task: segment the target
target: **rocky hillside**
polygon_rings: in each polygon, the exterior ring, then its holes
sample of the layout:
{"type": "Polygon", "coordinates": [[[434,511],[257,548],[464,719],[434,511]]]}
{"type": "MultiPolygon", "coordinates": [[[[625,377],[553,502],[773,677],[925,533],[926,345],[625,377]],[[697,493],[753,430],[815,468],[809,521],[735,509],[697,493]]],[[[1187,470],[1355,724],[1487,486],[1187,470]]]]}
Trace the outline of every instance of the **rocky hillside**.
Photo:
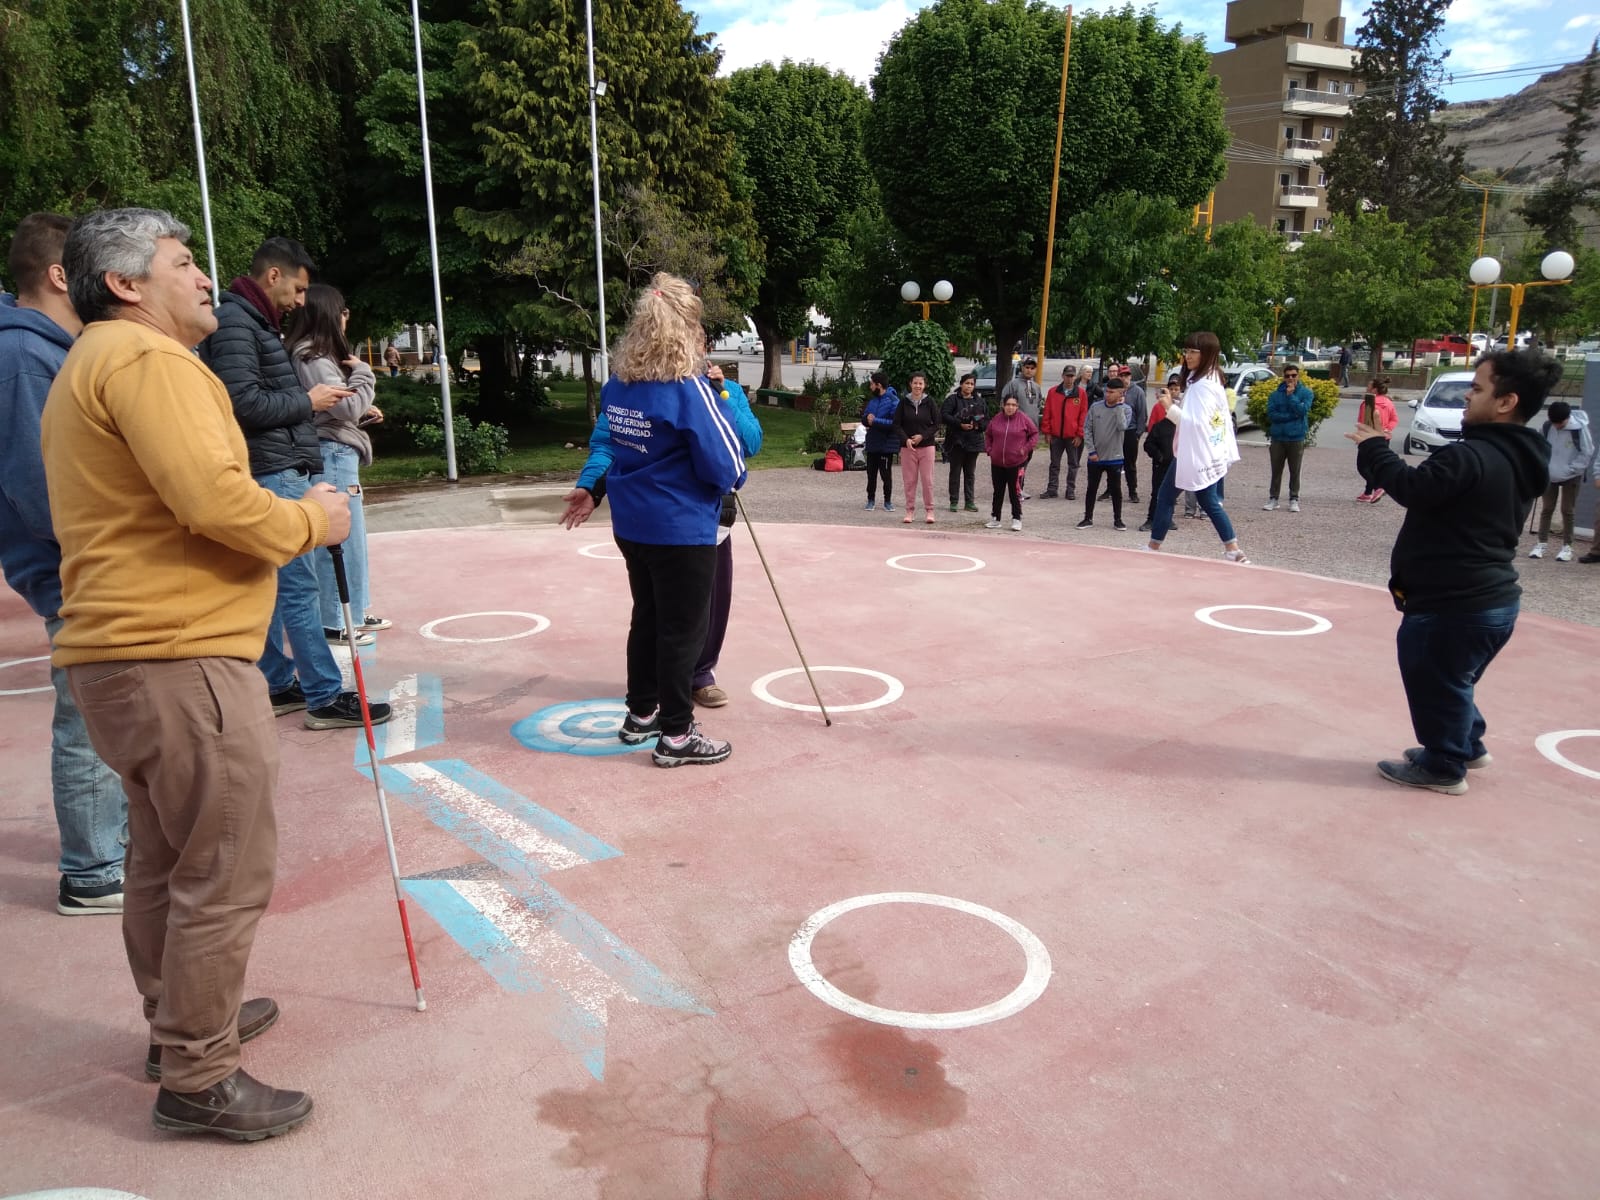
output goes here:
{"type": "MultiPolygon", "coordinates": [[[[1434,118],[1448,127],[1451,143],[1462,146],[1471,169],[1489,168],[1505,176],[1510,182],[1535,183],[1549,173],[1548,160],[1557,150],[1557,140],[1568,118],[1553,105],[1555,99],[1568,100],[1575,94],[1582,60],[1542,76],[1535,83],[1508,97],[1449,105],[1434,118]]],[[[1591,133],[1585,148],[1584,173],[1600,177],[1600,130],[1591,133]]]]}

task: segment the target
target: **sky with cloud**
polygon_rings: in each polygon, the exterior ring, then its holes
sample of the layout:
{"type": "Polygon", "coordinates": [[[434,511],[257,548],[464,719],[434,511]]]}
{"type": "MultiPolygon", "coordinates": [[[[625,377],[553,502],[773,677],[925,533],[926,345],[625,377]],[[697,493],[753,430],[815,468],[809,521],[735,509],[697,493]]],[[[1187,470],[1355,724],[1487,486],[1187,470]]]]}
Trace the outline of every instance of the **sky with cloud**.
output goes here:
{"type": "MultiPolygon", "coordinates": [[[[716,32],[724,51],[724,70],[787,58],[820,62],[866,83],[885,44],[929,0],[702,0],[685,4],[699,14],[701,29],[716,32]]],[[[1446,88],[1447,100],[1465,100],[1499,96],[1519,90],[1537,77],[1532,68],[1548,69],[1581,57],[1600,30],[1600,0],[1453,0],[1442,41],[1450,53],[1446,66],[1460,78],[1446,88]],[[1521,74],[1488,74],[1511,69],[1521,74]]],[[[1163,23],[1180,23],[1186,31],[1203,34],[1210,49],[1226,49],[1223,33],[1226,0],[1156,0],[1155,9],[1163,23]]],[[[1346,2],[1347,34],[1352,42],[1361,20],[1361,7],[1346,2]]],[[[1075,12],[1099,6],[1079,4],[1075,12]]]]}

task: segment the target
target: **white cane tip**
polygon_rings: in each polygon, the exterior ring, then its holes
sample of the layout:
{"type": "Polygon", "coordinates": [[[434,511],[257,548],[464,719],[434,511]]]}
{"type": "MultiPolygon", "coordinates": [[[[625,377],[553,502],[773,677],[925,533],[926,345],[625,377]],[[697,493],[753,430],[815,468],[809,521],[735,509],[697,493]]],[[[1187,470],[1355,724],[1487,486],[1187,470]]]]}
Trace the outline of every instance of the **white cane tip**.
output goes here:
{"type": "Polygon", "coordinates": [[[418,1012],[426,1011],[427,1007],[427,1004],[425,999],[419,997],[416,1006],[418,1012]]]}

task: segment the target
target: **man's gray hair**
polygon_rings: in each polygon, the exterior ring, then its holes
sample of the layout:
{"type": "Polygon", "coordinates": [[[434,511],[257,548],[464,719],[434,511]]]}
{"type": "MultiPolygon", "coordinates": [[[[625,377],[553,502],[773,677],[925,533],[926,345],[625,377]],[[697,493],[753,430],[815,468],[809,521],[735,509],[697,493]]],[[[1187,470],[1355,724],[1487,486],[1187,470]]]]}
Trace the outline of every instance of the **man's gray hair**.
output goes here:
{"type": "Polygon", "coordinates": [[[106,273],[115,273],[135,280],[149,277],[159,238],[173,238],[186,243],[190,236],[190,228],[167,212],[139,207],[93,211],[74,220],[63,247],[62,266],[67,277],[69,296],[80,319],[86,323],[112,318],[122,303],[106,284],[106,273]]]}

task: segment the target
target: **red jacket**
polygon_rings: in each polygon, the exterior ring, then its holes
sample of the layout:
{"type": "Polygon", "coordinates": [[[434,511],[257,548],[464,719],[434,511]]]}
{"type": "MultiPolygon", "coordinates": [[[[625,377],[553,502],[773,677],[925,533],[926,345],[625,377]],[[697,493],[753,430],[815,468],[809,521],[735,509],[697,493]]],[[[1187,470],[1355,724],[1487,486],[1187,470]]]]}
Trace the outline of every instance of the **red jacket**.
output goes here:
{"type": "Polygon", "coordinates": [[[1086,389],[1081,385],[1076,385],[1071,393],[1064,392],[1058,383],[1047,395],[1040,424],[1040,433],[1048,437],[1080,438],[1084,436],[1085,422],[1089,403],[1086,389]]]}

